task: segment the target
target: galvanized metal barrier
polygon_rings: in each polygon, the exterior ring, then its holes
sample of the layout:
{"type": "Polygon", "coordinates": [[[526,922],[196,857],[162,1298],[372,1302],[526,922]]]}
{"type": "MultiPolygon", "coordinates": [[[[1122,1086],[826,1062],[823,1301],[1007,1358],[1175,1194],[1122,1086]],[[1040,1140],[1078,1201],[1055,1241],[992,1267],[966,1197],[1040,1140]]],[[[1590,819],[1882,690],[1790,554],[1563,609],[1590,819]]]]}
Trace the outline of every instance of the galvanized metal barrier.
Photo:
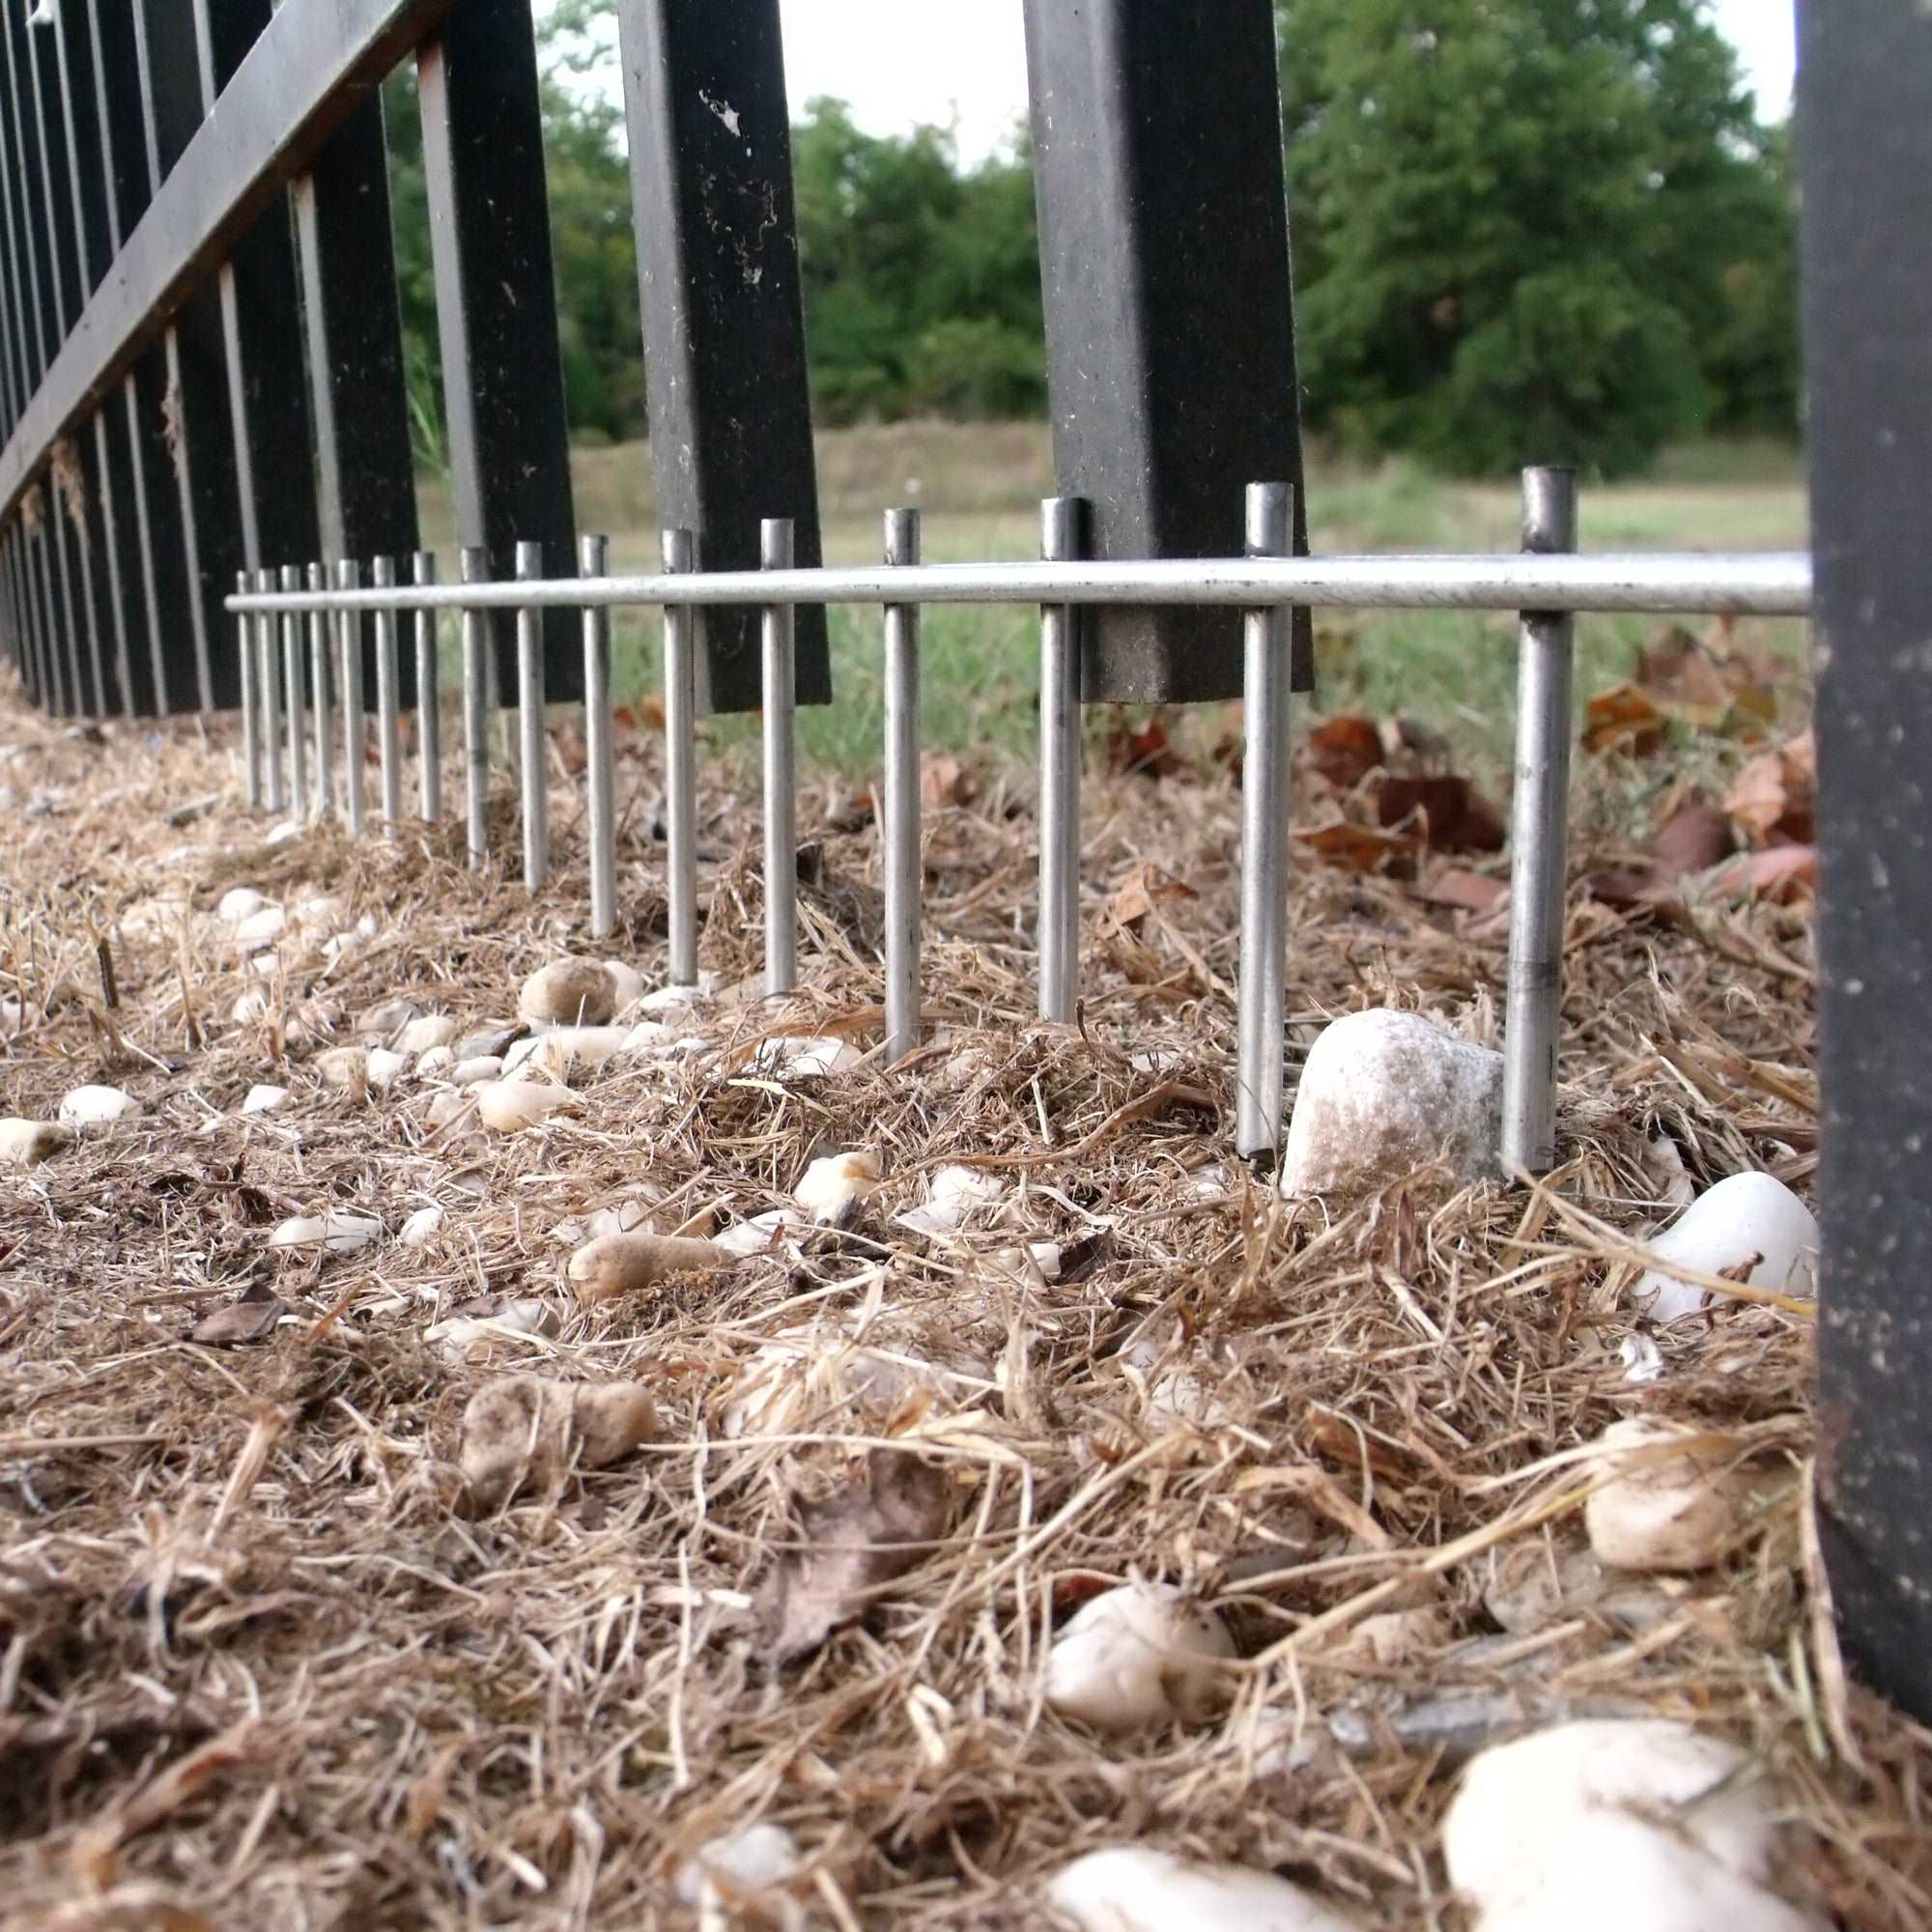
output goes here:
{"type": "MultiPolygon", "coordinates": [[[[593,931],[609,931],[615,907],[608,620],[613,608],[657,608],[664,612],[670,962],[674,984],[696,976],[696,721],[686,632],[691,611],[729,602],[759,608],[762,643],[762,824],[766,992],[781,996],[798,986],[795,611],[837,604],[880,605],[887,701],[883,763],[888,1051],[896,1059],[920,1042],[919,613],[926,604],[1026,602],[1040,607],[1038,1009],[1045,1020],[1072,1021],[1078,1003],[1080,735],[1073,674],[1076,612],[1089,607],[1240,607],[1246,613],[1236,1149],[1247,1157],[1277,1153],[1283,1133],[1289,863],[1291,612],[1312,607],[1515,609],[1522,611],[1502,1156],[1507,1167],[1544,1172],[1554,1162],[1574,617],[1577,611],[1802,616],[1809,610],[1809,560],[1801,554],[1577,555],[1575,481],[1568,470],[1524,471],[1524,551],[1494,556],[1292,557],[1290,487],[1258,482],[1247,489],[1248,555],[1238,559],[1100,565],[1078,560],[1081,504],[1064,497],[1042,503],[1040,564],[920,565],[918,511],[885,512],[885,564],[877,569],[795,569],[789,522],[766,520],[761,572],[690,572],[690,532],[665,532],[666,571],[650,577],[608,577],[604,539],[583,538],[578,577],[539,577],[537,546],[519,545],[517,580],[486,582],[471,553],[462,585],[440,585],[427,568],[401,587],[388,558],[374,559],[369,589],[299,590],[300,569],[228,600],[244,659],[250,635],[332,613],[338,624],[373,617],[385,662],[403,612],[422,626],[456,609],[471,640],[489,611],[514,611],[521,644],[517,732],[525,885],[534,894],[548,881],[544,692],[537,639],[541,611],[577,609],[583,622],[589,895],[593,931]]],[[[488,671],[480,650],[465,649],[461,698],[470,754],[469,805],[471,864],[486,857],[488,671]]],[[[268,807],[280,799],[272,653],[263,653],[265,702],[244,717],[243,766],[269,770],[268,807]]],[[[393,675],[378,677],[385,828],[393,829],[400,798],[393,675]]],[[[434,728],[425,731],[420,798],[435,811],[434,728]]],[[[435,680],[425,673],[417,694],[427,716],[436,712],[435,680]]]]}

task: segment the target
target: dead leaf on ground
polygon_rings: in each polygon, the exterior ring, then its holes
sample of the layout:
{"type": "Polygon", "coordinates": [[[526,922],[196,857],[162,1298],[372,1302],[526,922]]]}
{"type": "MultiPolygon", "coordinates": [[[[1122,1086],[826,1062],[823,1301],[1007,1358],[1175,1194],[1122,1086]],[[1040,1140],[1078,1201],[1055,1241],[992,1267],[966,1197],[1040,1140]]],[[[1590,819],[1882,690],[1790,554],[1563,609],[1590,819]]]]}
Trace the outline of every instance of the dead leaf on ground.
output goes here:
{"type": "Polygon", "coordinates": [[[1443,867],[1414,887],[1414,895],[1425,902],[1480,914],[1492,911],[1508,897],[1510,889],[1507,880],[1456,867],[1443,867]]]}
{"type": "Polygon", "coordinates": [[[264,1283],[256,1282],[236,1300],[213,1311],[193,1327],[188,1340],[216,1346],[243,1344],[263,1340],[272,1334],[282,1317],[289,1312],[286,1304],[264,1283]]]}
{"type": "Polygon", "coordinates": [[[1138,721],[1123,717],[1109,729],[1103,744],[1105,769],[1117,774],[1158,778],[1171,775],[1182,769],[1182,763],[1172,748],[1165,724],[1159,714],[1150,714],[1138,721]]]}
{"type": "Polygon", "coordinates": [[[1662,748],[1667,737],[1667,724],[1663,714],[1646,694],[1634,684],[1627,683],[1594,695],[1586,703],[1583,746],[1591,753],[1619,750],[1633,756],[1644,756],[1662,748]]]}
{"type": "Polygon", "coordinates": [[[902,1450],[874,1449],[868,1457],[867,1484],[800,1509],[800,1548],[781,1555],[757,1591],[756,1609],[760,1641],[772,1662],[781,1665],[815,1651],[835,1630],[868,1610],[879,1588],[920,1563],[952,1524],[954,1488],[947,1471],[902,1450]]]}
{"type": "Polygon", "coordinates": [[[1159,901],[1198,896],[1196,891],[1161,867],[1151,862],[1141,862],[1128,869],[1111,895],[1106,910],[1106,920],[1116,930],[1127,928],[1152,912],[1159,901]]]}
{"type": "Polygon", "coordinates": [[[1350,790],[1384,761],[1381,731],[1374,720],[1356,714],[1340,714],[1326,719],[1308,733],[1305,752],[1311,768],[1321,777],[1339,789],[1350,790]]]}
{"type": "Polygon", "coordinates": [[[1390,776],[1381,781],[1377,793],[1377,815],[1383,828],[1406,827],[1413,820],[1422,844],[1442,852],[1492,852],[1500,850],[1505,842],[1505,827],[1499,812],[1463,778],[1452,776],[1421,777],[1390,776]]]}
{"type": "Polygon", "coordinates": [[[1328,825],[1295,830],[1295,840],[1325,863],[1350,870],[1367,873],[1382,870],[1396,861],[1411,858],[1417,841],[1404,834],[1378,830],[1345,821],[1337,821],[1328,825]]]}
{"type": "Polygon", "coordinates": [[[1651,844],[1661,867],[1673,876],[1704,870],[1731,854],[1736,844],[1730,821],[1722,811],[1700,799],[1683,805],[1661,823],[1651,844]]]}
{"type": "Polygon", "coordinates": [[[1807,844],[1815,838],[1815,753],[1811,731],[1807,730],[1781,746],[1751,758],[1743,768],[1724,800],[1724,810],[1752,842],[1760,845],[1807,844]]]}
{"type": "Polygon", "coordinates": [[[1780,668],[1772,660],[1716,651],[1682,626],[1671,625],[1661,631],[1639,654],[1634,681],[1666,717],[1699,729],[1756,737],[1776,720],[1777,706],[1776,680],[1780,668]]]}
{"type": "Polygon", "coordinates": [[[1719,894],[1750,896],[1782,902],[1813,893],[1817,882],[1817,848],[1811,843],[1778,845],[1746,854],[1722,867],[1710,879],[1711,890],[1719,894]]]}
{"type": "Polygon", "coordinates": [[[933,810],[962,807],[971,803],[977,793],[977,782],[972,773],[959,758],[950,753],[927,751],[921,758],[921,792],[923,804],[933,810]]]}

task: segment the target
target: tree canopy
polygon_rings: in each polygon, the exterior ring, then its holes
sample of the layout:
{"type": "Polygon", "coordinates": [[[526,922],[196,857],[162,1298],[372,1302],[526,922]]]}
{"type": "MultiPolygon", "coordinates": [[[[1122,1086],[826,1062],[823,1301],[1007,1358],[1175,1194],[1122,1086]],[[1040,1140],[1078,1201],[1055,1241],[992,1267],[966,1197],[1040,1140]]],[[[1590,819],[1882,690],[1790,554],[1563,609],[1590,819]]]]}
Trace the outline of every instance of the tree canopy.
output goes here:
{"type": "MultiPolygon", "coordinates": [[[[1529,450],[1611,474],[1638,467],[1666,441],[1702,432],[1791,434],[1798,395],[1794,215],[1788,133],[1757,125],[1729,45],[1707,19],[1706,0],[1277,0],[1306,421],[1350,449],[1406,452],[1452,471],[1499,470],[1529,450]]],[[[1005,151],[967,165],[945,129],[873,136],[838,100],[814,99],[794,130],[794,168],[814,409],[823,423],[927,414],[991,418],[1037,413],[1044,407],[1044,363],[1032,173],[1021,128],[1005,151]]],[[[541,26],[544,109],[568,417],[579,439],[631,438],[647,424],[621,109],[586,77],[610,57],[610,16],[586,0],[558,0],[541,26]]],[[[423,452],[440,449],[440,398],[419,128],[408,64],[387,86],[399,270],[412,409],[423,452]]]]}

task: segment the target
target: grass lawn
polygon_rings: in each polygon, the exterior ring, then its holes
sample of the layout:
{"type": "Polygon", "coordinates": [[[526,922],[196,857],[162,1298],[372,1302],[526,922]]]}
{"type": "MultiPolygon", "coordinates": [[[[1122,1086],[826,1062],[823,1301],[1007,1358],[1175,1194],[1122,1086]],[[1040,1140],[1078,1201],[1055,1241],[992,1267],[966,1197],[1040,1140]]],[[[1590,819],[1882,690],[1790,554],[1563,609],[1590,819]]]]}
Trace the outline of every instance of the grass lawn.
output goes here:
{"type": "MultiPolygon", "coordinates": [[[[924,506],[923,554],[936,562],[1037,555],[1037,499],[1052,488],[1046,435],[1039,425],[901,424],[826,433],[819,441],[825,548],[829,562],[867,562],[879,556],[881,508],[915,500],[924,506]]],[[[1440,730],[1475,771],[1492,773],[1507,760],[1513,701],[1515,621],[1504,613],[1326,611],[1318,618],[1319,708],[1406,714],[1440,730]]],[[[1711,446],[1671,453],[1646,480],[1582,489],[1579,509],[1584,549],[1745,550],[1803,547],[1807,508],[1796,456],[1778,448],[1711,446]]],[[[1365,469],[1319,463],[1308,479],[1313,546],[1320,553],[1514,549],[1518,541],[1518,495],[1508,484],[1444,483],[1402,463],[1365,469]]],[[[957,750],[991,748],[1030,756],[1035,722],[1037,614],[1027,608],[952,607],[924,613],[923,725],[928,744],[957,750]]],[[[862,775],[875,763],[882,724],[879,612],[861,606],[831,611],[836,704],[801,714],[801,750],[808,761],[862,775]]],[[[610,533],[615,569],[649,569],[659,548],[646,447],[581,449],[573,458],[580,527],[610,533]]],[[[1653,620],[1593,616],[1579,624],[1577,699],[1626,674],[1653,620]]],[[[660,624],[655,612],[618,612],[614,625],[619,696],[657,686],[660,624]]],[[[1804,648],[1801,624],[1740,625],[1741,640],[1798,659],[1804,648]]],[[[754,741],[753,720],[715,719],[706,727],[714,753],[741,752],[754,741]]],[[[432,541],[450,542],[446,489],[425,490],[425,527],[432,541]]]]}

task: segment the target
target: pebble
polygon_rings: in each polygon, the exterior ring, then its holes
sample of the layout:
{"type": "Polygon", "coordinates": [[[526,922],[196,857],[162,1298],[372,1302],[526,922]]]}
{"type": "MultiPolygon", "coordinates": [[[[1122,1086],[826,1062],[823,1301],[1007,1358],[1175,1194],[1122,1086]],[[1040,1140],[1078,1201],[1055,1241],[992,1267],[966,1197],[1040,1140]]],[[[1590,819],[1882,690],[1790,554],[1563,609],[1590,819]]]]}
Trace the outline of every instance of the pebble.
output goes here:
{"type": "Polygon", "coordinates": [[[527,1065],[558,1080],[567,1080],[576,1072],[598,1069],[630,1046],[631,1030],[621,1025],[581,1026],[555,1026],[515,1043],[502,1060],[506,1073],[527,1065]]]}
{"type": "Polygon", "coordinates": [[[456,1061],[449,1077],[456,1087],[466,1087],[501,1078],[505,1069],[503,1060],[497,1056],[474,1056],[456,1061]]]}
{"type": "Polygon", "coordinates": [[[553,1337],[557,1331],[557,1319],[548,1305],[537,1296],[512,1299],[488,1316],[454,1317],[435,1324],[425,1331],[424,1342],[453,1367],[494,1361],[514,1351],[518,1336],[553,1337]]]}
{"type": "Polygon", "coordinates": [[[270,1010],[270,997],[263,989],[256,988],[242,993],[234,1003],[230,1010],[231,1021],[238,1025],[248,1025],[265,1018],[270,1010]]]}
{"type": "Polygon", "coordinates": [[[453,1016],[445,1014],[420,1014],[402,1026],[394,1041],[397,1051],[419,1056],[435,1050],[447,1050],[454,1042],[460,1030],[459,1024],[453,1016]]]}
{"type": "Polygon", "coordinates": [[[217,903],[216,916],[227,923],[238,924],[270,905],[267,895],[252,887],[239,886],[228,890],[217,903]]]}
{"type": "Polygon", "coordinates": [[[617,1296],[646,1291],[668,1274],[712,1269],[728,1264],[732,1258],[721,1252],[711,1240],[639,1232],[604,1234],[577,1248],[566,1266],[581,1305],[591,1307],[617,1296]]]}
{"type": "Polygon", "coordinates": [[[1469,1181],[1498,1173],[1503,1062],[1500,1053],[1460,1040],[1419,1014],[1370,1009],[1327,1025],[1311,1049],[1296,1092],[1283,1164],[1281,1189],[1289,1195],[1367,1193],[1399,1182],[1423,1167],[1443,1162],[1458,1180],[1469,1181]]]}
{"type": "Polygon", "coordinates": [[[612,1463],[657,1435],[657,1414],[650,1393],[636,1383],[574,1384],[525,1375],[496,1378],[473,1396],[463,1416],[459,1456],[461,1467],[472,1498],[484,1508],[494,1507],[531,1484],[548,1487],[574,1464],[593,1469],[612,1463]]]}
{"type": "Polygon", "coordinates": [[[288,924],[287,915],[280,906],[266,905],[234,924],[234,936],[238,946],[250,951],[272,945],[282,935],[288,924]]]}
{"type": "Polygon", "coordinates": [[[1213,1610],[1187,1604],[1178,1586],[1131,1582],[1104,1592],[1081,1607],[1054,1636],[1046,1662],[1044,1701],[1060,1715],[1083,1720],[1102,1731],[1119,1732],[1163,1724],[1173,1719],[1200,1722],[1222,1701],[1226,1679],[1214,1664],[1235,1655],[1235,1646],[1225,1624],[1213,1610]]]}
{"type": "Polygon", "coordinates": [[[435,1238],[444,1223],[445,1209],[439,1206],[428,1206],[414,1211],[406,1218],[398,1233],[399,1243],[406,1248],[418,1248],[426,1245],[435,1238]]]}
{"type": "Polygon", "coordinates": [[[760,1041],[753,1059],[753,1070],[767,1075],[797,1078],[826,1076],[840,1073],[858,1065],[864,1057],[845,1040],[827,1037],[801,1037],[785,1036],[760,1041]]]}
{"type": "Polygon", "coordinates": [[[504,1078],[478,1083],[472,1090],[481,1122],[496,1132],[511,1133],[541,1123],[559,1112],[581,1111],[582,1099],[569,1089],[548,1082],[504,1078]]]}
{"type": "Polygon", "coordinates": [[[620,1013],[637,1005],[643,998],[644,982],[642,976],[627,963],[611,961],[604,967],[611,981],[614,1011],[620,1013]]]}
{"type": "Polygon", "coordinates": [[[270,1084],[255,1084],[250,1087],[242,1104],[241,1113],[245,1116],[275,1111],[288,1099],[290,1090],[285,1087],[270,1084]]]}
{"type": "Polygon", "coordinates": [[[458,1063],[476,1058],[500,1058],[523,1030],[520,1026],[504,1025],[478,1029],[465,1036],[455,1043],[454,1052],[458,1063]]]}
{"type": "Polygon", "coordinates": [[[365,1094],[369,1083],[369,1061],[367,1049],[357,1046],[343,1046],[327,1050],[316,1057],[312,1065],[323,1085],[346,1090],[358,1097],[365,1094]]]}
{"type": "Polygon", "coordinates": [[[272,1248],[293,1248],[324,1245],[331,1255],[354,1254],[378,1239],[384,1231],[382,1222],[376,1218],[343,1210],[332,1210],[321,1217],[304,1216],[286,1219],[270,1236],[268,1245],[272,1248]]]}
{"type": "Polygon", "coordinates": [[[366,1072],[369,1085],[385,1093],[410,1069],[412,1055],[380,1046],[371,1046],[366,1052],[366,1072]]]}
{"type": "Polygon", "coordinates": [[[418,1078],[426,1080],[446,1079],[452,1074],[457,1064],[451,1048],[445,1045],[433,1047],[421,1053],[416,1060],[415,1068],[418,1078]]]}
{"type": "Polygon", "coordinates": [[[1780,1856],[1776,1791],[1768,1778],[1748,1776],[1749,1758],[1740,1747],[1672,1719],[1578,1719],[1483,1751],[1471,1763],[1443,1822],[1443,1848],[1451,1883],[1478,1908],[1477,1932],[1815,1932],[1820,1923],[1770,1890],[1780,1856]]]}
{"type": "Polygon", "coordinates": [[[1358,1932],[1357,1921],[1334,1910],[1313,1892],[1270,1873],[1236,1865],[1196,1863],[1152,1847],[1120,1846],[1090,1852],[1061,1869],[1044,1888],[1048,1904],[1088,1932],[1358,1932]]]}
{"type": "Polygon", "coordinates": [[[0,1120],[0,1166],[27,1166],[37,1164],[72,1144],[75,1137],[71,1129],[59,1123],[36,1122],[15,1117],[0,1120]]]}
{"type": "MultiPolygon", "coordinates": [[[[1745,1280],[1750,1284],[1802,1296],[1813,1295],[1821,1231],[1815,1218],[1799,1197],[1774,1176],[1747,1171],[1721,1179],[1696,1199],[1669,1228],[1646,1243],[1652,1255],[1706,1274],[1730,1274],[1757,1257],[1745,1280]]],[[[1634,1300],[1654,1321],[1666,1322],[1702,1310],[1712,1297],[1706,1288],[1678,1279],[1663,1268],[1645,1272],[1634,1292],[1634,1300]]]]}
{"type": "Polygon", "coordinates": [[[525,1020],[537,1024],[567,1024],[600,1026],[610,1023],[616,1009],[616,986],[611,974],[600,962],[572,958],[556,961],[528,976],[519,992],[518,1012],[525,1020]]]}
{"type": "Polygon", "coordinates": [[[386,1000],[364,1011],[356,1020],[355,1030],[360,1037],[385,1039],[399,1033],[418,1016],[420,1009],[414,1001],[407,996],[399,995],[386,1000]]]}
{"type": "Polygon", "coordinates": [[[699,1906],[707,1890],[715,1891],[727,1907],[749,1895],[789,1883],[804,1867],[794,1835],[781,1826],[760,1821],[711,1840],[679,1865],[674,1886],[677,1901],[688,1906],[699,1906]]]}
{"type": "Polygon", "coordinates": [[[142,1114],[143,1108],[137,1100],[119,1088],[105,1085],[84,1085],[70,1092],[62,1100],[58,1110],[61,1122],[77,1128],[108,1124],[142,1114]]]}
{"type": "Polygon", "coordinates": [[[937,1236],[953,1233],[1007,1193],[1010,1183],[1000,1174],[960,1164],[940,1167],[931,1178],[924,1205],[895,1216],[897,1223],[917,1233],[937,1236]]]}
{"type": "Polygon", "coordinates": [[[809,1232],[812,1225],[792,1208],[779,1208],[738,1222],[712,1237],[714,1245],[723,1253],[736,1259],[766,1252],[788,1236],[809,1232]]]}
{"type": "Polygon", "coordinates": [[[1739,1463],[1735,1449],[1723,1443],[1662,1454],[1672,1442],[1694,1442],[1706,1433],[1689,1425],[1634,1416],[1610,1424],[1598,1440],[1606,1449],[1628,1452],[1596,1464],[1605,1477],[1584,1502],[1584,1520],[1592,1550],[1601,1563],[1615,1569],[1651,1573],[1690,1573],[1716,1566],[1737,1545],[1748,1505],[1762,1479],[1739,1463]]]}
{"type": "Polygon", "coordinates": [[[821,1225],[841,1226],[859,1203],[878,1187],[882,1176],[878,1156],[867,1149],[818,1157],[810,1163],[795,1191],[794,1200],[821,1225]]]}

